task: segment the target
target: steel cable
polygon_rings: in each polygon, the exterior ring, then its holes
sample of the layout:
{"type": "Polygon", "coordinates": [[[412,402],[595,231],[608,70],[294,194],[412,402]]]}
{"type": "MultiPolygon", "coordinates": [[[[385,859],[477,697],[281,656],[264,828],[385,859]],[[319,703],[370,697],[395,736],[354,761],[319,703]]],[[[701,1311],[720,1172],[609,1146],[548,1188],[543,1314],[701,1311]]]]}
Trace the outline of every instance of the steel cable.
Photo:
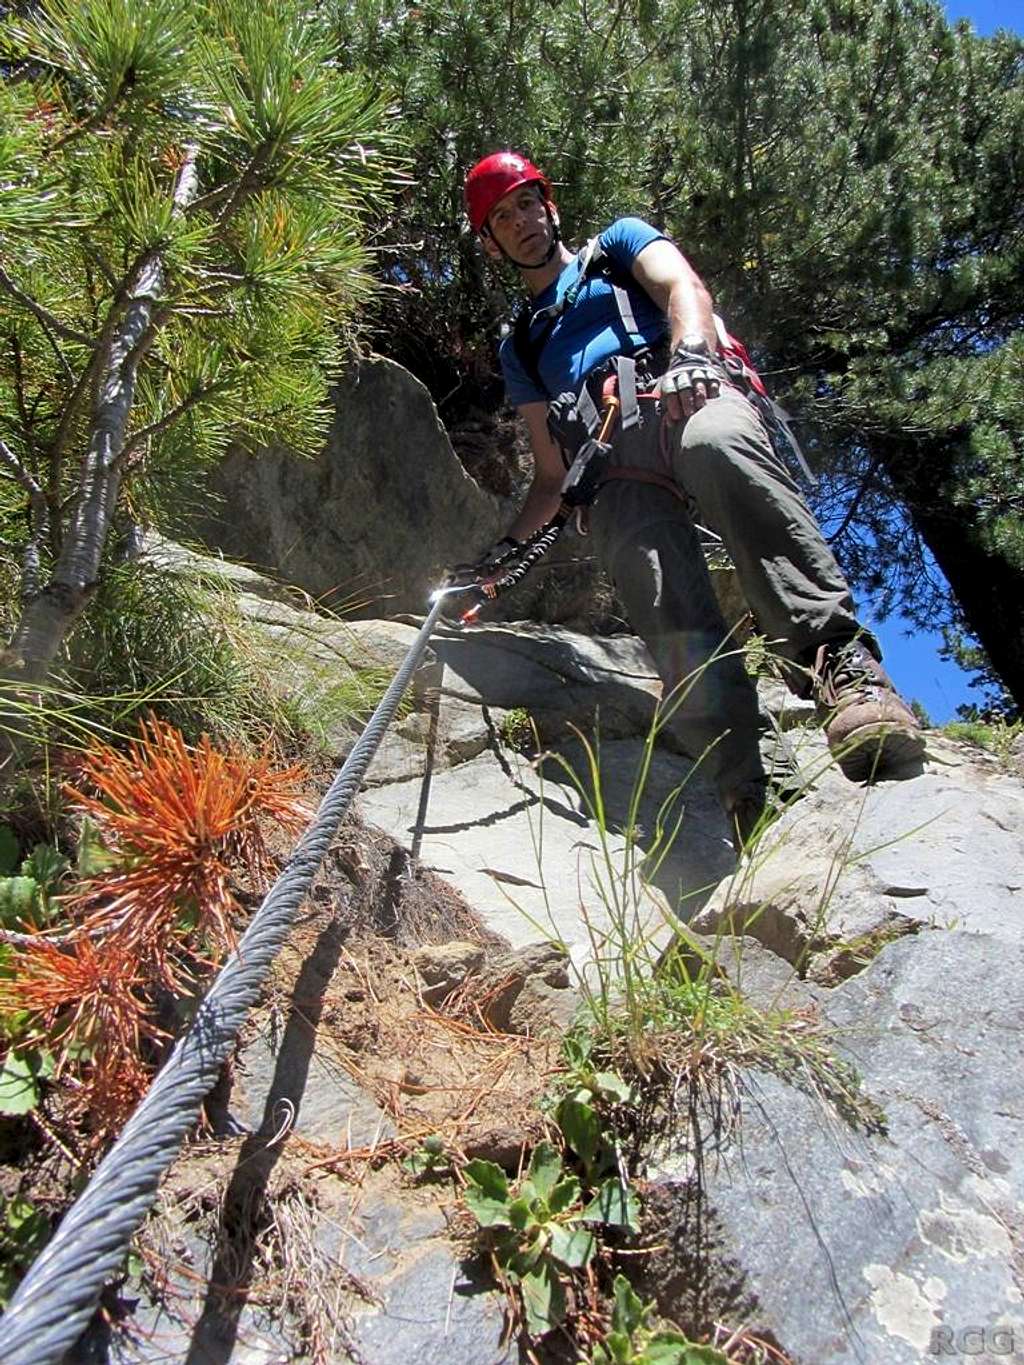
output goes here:
{"type": "Polygon", "coordinates": [[[298,909],[386,731],[425,648],[443,604],[439,599],[433,606],[409,652],[322,801],[314,819],[201,1004],[194,1019],[121,1134],[20,1285],[0,1323],[0,1359],[7,1365],[56,1365],[85,1329],[107,1280],[120,1268],[132,1235],[153,1203],[160,1179],[198,1119],[202,1102],[217,1078],[274,959],[286,939],[298,909]]]}

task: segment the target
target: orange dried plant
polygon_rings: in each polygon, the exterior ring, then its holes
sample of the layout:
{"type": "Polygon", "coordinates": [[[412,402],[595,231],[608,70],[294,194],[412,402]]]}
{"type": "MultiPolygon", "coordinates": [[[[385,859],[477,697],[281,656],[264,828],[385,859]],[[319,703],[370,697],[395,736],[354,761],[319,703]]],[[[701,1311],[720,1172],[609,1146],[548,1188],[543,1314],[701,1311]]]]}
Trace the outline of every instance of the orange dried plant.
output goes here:
{"type": "Polygon", "coordinates": [[[54,1055],[56,1080],[73,1071],[76,1078],[69,1090],[71,1110],[86,1119],[97,1138],[120,1128],[149,1083],[150,1071],[143,1059],[143,1047],[163,1036],[149,1017],[144,974],[138,953],[121,935],[113,934],[98,944],[86,935],[67,945],[57,945],[45,939],[11,949],[0,984],[0,1012],[24,1014],[18,1029],[22,1045],[47,1048],[54,1055]]]}
{"type": "Polygon", "coordinates": [[[292,833],[303,825],[310,814],[298,796],[305,773],[300,765],[277,769],[266,751],[254,758],[237,750],[217,750],[205,734],[195,747],[188,746],[178,730],[152,716],[142,727],[142,737],[122,753],[102,743],[87,751],[82,762],[82,787],[68,786],[64,789],[75,807],[92,818],[116,861],[111,869],[81,885],[64,903],[70,914],[91,932],[113,930],[162,964],[169,940],[182,935],[182,916],[191,915],[202,939],[220,951],[233,945],[230,915],[237,905],[229,885],[233,868],[262,884],[274,867],[260,822],[265,816],[292,833]]]}

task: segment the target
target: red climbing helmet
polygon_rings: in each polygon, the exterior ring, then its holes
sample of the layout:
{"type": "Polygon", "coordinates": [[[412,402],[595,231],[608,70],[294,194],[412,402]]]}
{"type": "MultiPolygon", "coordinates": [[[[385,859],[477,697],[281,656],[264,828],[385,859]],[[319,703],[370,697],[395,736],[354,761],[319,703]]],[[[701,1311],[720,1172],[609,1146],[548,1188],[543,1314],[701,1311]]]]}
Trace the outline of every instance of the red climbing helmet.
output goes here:
{"type": "Polygon", "coordinates": [[[466,176],[464,190],[467,212],[473,229],[479,233],[485,228],[488,216],[500,199],[520,185],[534,183],[539,185],[545,200],[551,201],[551,187],[547,177],[525,156],[512,151],[500,151],[486,156],[473,166],[466,176]]]}

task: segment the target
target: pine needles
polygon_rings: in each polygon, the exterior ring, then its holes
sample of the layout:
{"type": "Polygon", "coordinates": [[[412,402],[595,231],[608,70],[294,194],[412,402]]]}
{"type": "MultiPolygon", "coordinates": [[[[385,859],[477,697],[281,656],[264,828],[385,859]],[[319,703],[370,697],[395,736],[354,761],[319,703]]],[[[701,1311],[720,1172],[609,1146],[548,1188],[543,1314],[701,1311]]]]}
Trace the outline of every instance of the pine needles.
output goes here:
{"type": "Polygon", "coordinates": [[[117,1131],[147,1086],[164,1034],[157,1021],[161,997],[193,986],[198,968],[216,961],[235,943],[232,921],[241,909],[231,886],[239,874],[262,888],[275,867],[264,833],[267,821],[294,833],[310,815],[298,796],[304,773],[300,767],[275,768],[268,751],[253,757],[236,750],[218,751],[206,735],[192,748],[174,727],[151,717],[125,752],[98,743],[83,755],[77,785],[64,788],[74,810],[92,822],[104,843],[103,867],[59,900],[66,923],[59,937],[38,931],[8,950],[0,983],[0,1012],[18,1032],[18,1048],[44,1049],[54,1057],[54,1080],[65,1082],[66,1115],[86,1122],[96,1144],[117,1131]]]}
{"type": "Polygon", "coordinates": [[[271,863],[260,820],[265,815],[289,831],[300,828],[308,814],[298,801],[299,766],[275,770],[266,751],[255,759],[236,751],[216,751],[207,735],[191,750],[176,729],[154,718],[143,724],[143,739],[132,743],[125,755],[102,744],[86,755],[83,765],[84,785],[94,788],[95,796],[70,785],[66,791],[77,809],[93,818],[108,848],[117,854],[117,867],[83,885],[68,902],[68,909],[90,934],[115,929],[142,953],[162,954],[183,914],[192,915],[197,937],[221,951],[233,945],[229,917],[236,904],[229,888],[231,866],[241,867],[263,882],[271,863]]]}
{"type": "Polygon", "coordinates": [[[83,935],[70,944],[55,944],[41,937],[37,943],[17,950],[6,966],[13,976],[0,982],[0,1013],[23,1013],[28,1021],[19,1046],[44,1049],[54,1055],[54,1081],[66,1080],[66,1116],[70,1121],[87,1121],[97,1139],[117,1131],[148,1085],[150,1072],[143,1059],[145,1047],[156,1042],[161,1033],[149,1015],[145,981],[139,957],[122,935],[114,935],[100,944],[83,935]]]}

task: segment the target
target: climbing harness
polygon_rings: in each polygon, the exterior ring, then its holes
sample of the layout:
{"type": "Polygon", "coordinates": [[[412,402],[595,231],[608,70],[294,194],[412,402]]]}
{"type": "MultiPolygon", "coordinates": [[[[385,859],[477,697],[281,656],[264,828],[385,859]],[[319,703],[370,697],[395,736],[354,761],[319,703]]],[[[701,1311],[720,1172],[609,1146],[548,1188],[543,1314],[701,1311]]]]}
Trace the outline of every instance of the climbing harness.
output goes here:
{"type": "MultiPolygon", "coordinates": [[[[453,574],[445,584],[431,595],[430,601],[438,606],[449,596],[463,594],[477,599],[458,619],[461,625],[473,624],[487,601],[493,601],[518,584],[555,544],[571,517],[592,501],[605,475],[612,429],[621,412],[621,403],[610,380],[604,386],[601,415],[590,399],[595,422],[581,442],[567,471],[560,490],[560,504],[555,516],[517,547],[514,556],[504,552],[493,565],[497,572],[485,573],[477,566],[469,566],[453,574]]],[[[502,544],[514,544],[507,538],[502,544]]]]}
{"type": "MultiPolygon", "coordinates": [[[[554,404],[560,404],[566,395],[553,396],[542,379],[540,360],[560,317],[574,306],[585,284],[597,276],[604,278],[612,289],[623,327],[628,335],[636,335],[638,331],[628,287],[640,288],[630,272],[611,258],[601,245],[599,236],[594,236],[578,252],[579,271],[576,279],[559,301],[536,311],[528,304],[520,311],[513,325],[511,336],[516,357],[533,384],[554,404]],[[541,329],[534,335],[534,329],[539,323],[541,329]]],[[[812,487],[816,481],[790,423],[790,415],[771,398],[743,343],[729,333],[721,317],[713,314],[718,347],[708,364],[722,373],[726,381],[746,397],[758,413],[774,450],[782,461],[795,460],[804,478],[812,487]]],[[[622,429],[627,430],[631,424],[623,412],[622,429]]],[[[644,353],[640,351],[633,358],[640,361],[644,353]]],[[[620,472],[615,478],[633,477],[620,472]]]]}

